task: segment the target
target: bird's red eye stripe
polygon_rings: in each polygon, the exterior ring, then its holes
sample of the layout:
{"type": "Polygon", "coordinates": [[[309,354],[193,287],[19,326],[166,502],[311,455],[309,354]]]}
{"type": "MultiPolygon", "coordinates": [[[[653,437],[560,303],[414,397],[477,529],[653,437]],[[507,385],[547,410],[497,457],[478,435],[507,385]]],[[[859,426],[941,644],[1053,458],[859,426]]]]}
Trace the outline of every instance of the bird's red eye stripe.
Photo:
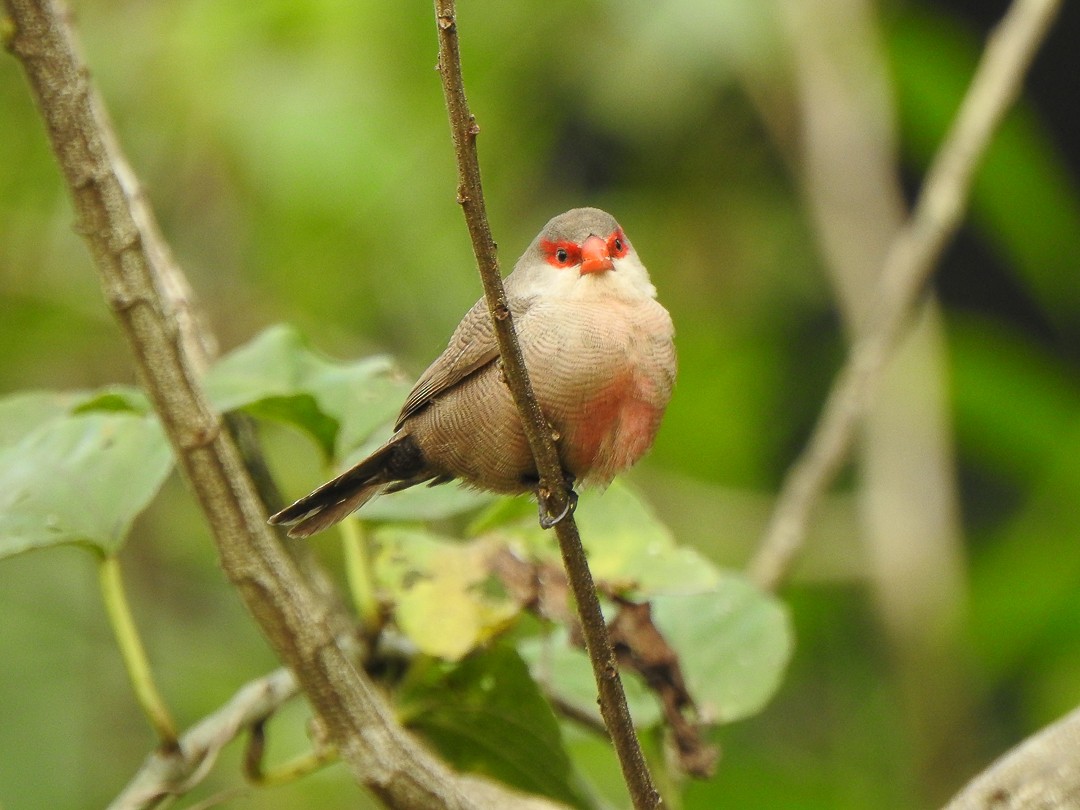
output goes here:
{"type": "Polygon", "coordinates": [[[619,258],[625,256],[628,251],[628,243],[622,229],[617,229],[607,238],[607,244],[609,255],[613,258],[619,258]]]}
{"type": "Polygon", "coordinates": [[[539,244],[548,263],[558,268],[570,267],[579,264],[581,260],[581,247],[573,242],[563,241],[555,242],[544,240],[539,244]]]}

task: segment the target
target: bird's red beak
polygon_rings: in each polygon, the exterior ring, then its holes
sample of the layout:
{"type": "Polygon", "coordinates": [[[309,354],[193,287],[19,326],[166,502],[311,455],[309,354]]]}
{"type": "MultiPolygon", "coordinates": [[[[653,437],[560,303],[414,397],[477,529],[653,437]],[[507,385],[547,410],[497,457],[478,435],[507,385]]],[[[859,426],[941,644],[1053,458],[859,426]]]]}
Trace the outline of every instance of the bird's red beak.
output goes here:
{"type": "Polygon", "coordinates": [[[590,235],[581,246],[581,254],[580,271],[581,275],[613,270],[613,265],[606,242],[598,236],[590,235]]]}

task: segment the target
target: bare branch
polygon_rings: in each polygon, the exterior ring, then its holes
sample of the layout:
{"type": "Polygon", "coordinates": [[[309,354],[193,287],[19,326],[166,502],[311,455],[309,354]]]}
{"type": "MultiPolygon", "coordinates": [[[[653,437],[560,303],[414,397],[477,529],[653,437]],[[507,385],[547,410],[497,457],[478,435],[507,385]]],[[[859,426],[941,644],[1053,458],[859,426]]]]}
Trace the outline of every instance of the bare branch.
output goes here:
{"type": "Polygon", "coordinates": [[[976,777],[946,806],[945,810],[1034,810],[1038,808],[1080,808],[1080,758],[1076,755],[1080,748],[1080,709],[1074,709],[1071,713],[1025,740],[976,777]]]}
{"type": "Polygon", "coordinates": [[[355,779],[394,808],[462,808],[510,806],[511,799],[478,798],[472,781],[455,775],[395,723],[388,705],[354,663],[339,640],[347,635],[331,605],[315,596],[270,531],[251,480],[219,414],[212,410],[199,383],[207,355],[203,335],[185,303],[190,298],[185,278],[172,259],[128,163],[120,151],[101,100],[88,78],[89,72],[76,47],[67,11],[59,0],[3,0],[12,22],[8,45],[24,69],[75,206],[78,231],[85,237],[95,260],[104,294],[133,352],[142,381],[212,530],[223,568],[275,650],[295,676],[355,779]]]}
{"type": "Polygon", "coordinates": [[[803,544],[810,512],[847,458],[860,420],[876,389],[883,367],[902,336],[918,296],[934,268],[935,262],[960,223],[975,170],[1000,121],[1020,92],[1024,75],[1060,7],[1060,0],[1016,0],[991,36],[963,104],[928,173],[912,215],[891,246],[879,278],[876,305],[872,307],[845,364],[838,375],[806,449],[788,471],[761,545],[749,565],[750,576],[764,588],[775,589],[783,581],[803,544]]]}
{"type": "MultiPolygon", "coordinates": [[[[972,728],[964,656],[957,656],[966,586],[947,376],[944,369],[948,350],[943,321],[933,291],[927,291],[914,307],[903,336],[892,351],[859,424],[857,445],[850,451],[858,480],[853,496],[858,508],[860,578],[872,594],[905,710],[902,718],[915,751],[937,751],[949,729],[972,728]]],[[[874,328],[866,317],[875,300],[882,263],[909,213],[903,199],[897,150],[896,113],[876,0],[782,0],[778,4],[799,114],[798,152],[791,157],[806,213],[850,343],[857,341],[856,327],[874,328]]],[[[953,757],[916,756],[912,762],[928,796],[954,787],[963,774],[963,737],[952,742],[953,757]]]]}
{"type": "Polygon", "coordinates": [[[295,679],[288,670],[280,669],[244,686],[225,704],[179,737],[177,748],[166,751],[158,750],[151,754],[126,788],[109,806],[109,810],[137,810],[150,807],[166,796],[184,794],[200,781],[212,766],[221,750],[247,728],[275,713],[281,705],[297,694],[298,687],[295,679]]]}
{"type": "MultiPolygon", "coordinates": [[[[561,514],[569,505],[569,495],[550,428],[534,394],[514,328],[501,279],[495,247],[486,215],[476,148],[477,123],[468,108],[461,71],[454,0],[434,0],[439,42],[439,65],[455,149],[459,175],[458,200],[463,209],[497,338],[505,376],[518,410],[540,476],[538,498],[552,514],[561,514]]],[[[654,787],[635,732],[594,584],[573,515],[568,513],[555,527],[565,567],[577,604],[586,645],[598,687],[600,710],[613,742],[635,809],[659,807],[660,797],[654,787]]]]}

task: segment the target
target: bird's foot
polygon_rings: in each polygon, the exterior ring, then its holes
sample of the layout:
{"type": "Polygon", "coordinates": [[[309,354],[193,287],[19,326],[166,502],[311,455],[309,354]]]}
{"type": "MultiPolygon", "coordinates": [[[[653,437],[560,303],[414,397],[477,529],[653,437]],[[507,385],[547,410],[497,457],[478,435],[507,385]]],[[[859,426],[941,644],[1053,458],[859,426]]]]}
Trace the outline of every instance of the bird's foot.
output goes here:
{"type": "Polygon", "coordinates": [[[543,529],[550,529],[566,518],[567,515],[575,510],[578,500],[578,495],[573,489],[568,487],[566,503],[561,513],[556,516],[552,516],[546,505],[544,497],[538,498],[539,522],[543,529]]]}

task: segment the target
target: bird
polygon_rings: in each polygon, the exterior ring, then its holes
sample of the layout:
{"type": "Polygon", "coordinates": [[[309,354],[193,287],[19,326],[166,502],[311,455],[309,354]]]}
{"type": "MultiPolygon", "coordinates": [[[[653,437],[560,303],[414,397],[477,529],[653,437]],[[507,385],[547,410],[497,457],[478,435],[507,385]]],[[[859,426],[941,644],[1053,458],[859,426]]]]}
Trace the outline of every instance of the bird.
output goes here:
{"type": "MultiPolygon", "coordinates": [[[[570,504],[576,503],[573,484],[605,486],[645,455],[653,443],[674,386],[677,364],[672,321],[635,249],[614,217],[599,208],[575,208],[552,218],[529,245],[504,281],[507,303],[537,401],[555,436],[560,463],[571,493],[570,504]]],[[[456,327],[446,348],[424,372],[406,398],[389,439],[363,460],[268,519],[271,524],[286,526],[290,537],[306,538],[337,523],[376,496],[421,484],[432,486],[457,479],[474,488],[496,493],[519,494],[536,490],[540,479],[521,421],[502,371],[494,326],[484,298],[479,299],[456,327]]],[[[547,516],[540,496],[541,523],[548,528],[566,515],[547,516]]]]}

